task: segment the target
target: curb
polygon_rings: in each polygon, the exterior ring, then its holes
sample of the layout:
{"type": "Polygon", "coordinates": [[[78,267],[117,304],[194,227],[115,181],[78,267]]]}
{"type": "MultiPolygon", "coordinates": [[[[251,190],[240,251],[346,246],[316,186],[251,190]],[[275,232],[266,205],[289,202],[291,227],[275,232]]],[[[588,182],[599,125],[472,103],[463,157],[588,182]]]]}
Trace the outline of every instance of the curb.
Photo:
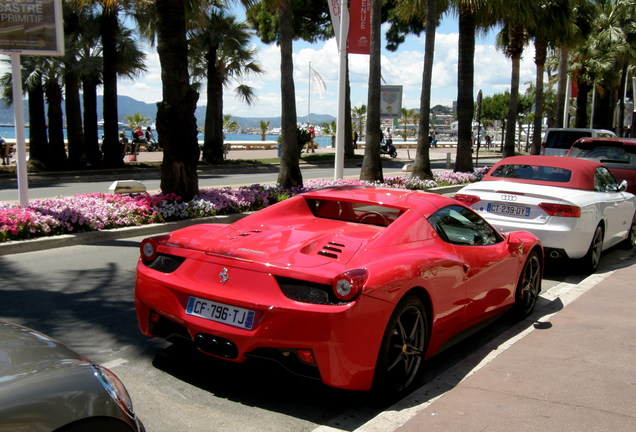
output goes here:
{"type": "MultiPolygon", "coordinates": [[[[215,216],[182,220],[178,221],[112,229],[108,230],[83,232],[74,234],[66,234],[50,237],[45,237],[33,239],[0,243],[0,256],[14,254],[25,253],[34,251],[101,242],[140,236],[148,236],[171,231],[188,226],[205,223],[215,223],[230,224],[246,216],[251,213],[238,213],[236,214],[215,216]]],[[[441,194],[454,193],[465,185],[454,185],[428,189],[426,192],[441,194]]]]}
{"type": "Polygon", "coordinates": [[[217,223],[228,224],[237,221],[250,213],[236,213],[238,214],[215,216],[182,220],[178,221],[112,229],[108,230],[84,232],[73,234],[67,234],[50,237],[8,242],[0,244],[0,256],[5,255],[24,253],[47,249],[49,249],[108,241],[139,236],[147,236],[167,232],[197,224],[206,223],[217,223]]]}

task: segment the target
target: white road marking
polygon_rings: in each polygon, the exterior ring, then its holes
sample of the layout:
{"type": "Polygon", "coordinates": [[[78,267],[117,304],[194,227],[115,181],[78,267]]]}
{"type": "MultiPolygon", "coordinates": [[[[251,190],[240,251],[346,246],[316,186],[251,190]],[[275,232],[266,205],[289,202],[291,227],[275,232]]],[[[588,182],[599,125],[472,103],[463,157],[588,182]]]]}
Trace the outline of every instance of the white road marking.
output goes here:
{"type": "Polygon", "coordinates": [[[128,363],[128,360],[120,358],[107,362],[102,364],[100,364],[104,367],[110,370],[111,370],[117,367],[125,364],[128,363]]]}

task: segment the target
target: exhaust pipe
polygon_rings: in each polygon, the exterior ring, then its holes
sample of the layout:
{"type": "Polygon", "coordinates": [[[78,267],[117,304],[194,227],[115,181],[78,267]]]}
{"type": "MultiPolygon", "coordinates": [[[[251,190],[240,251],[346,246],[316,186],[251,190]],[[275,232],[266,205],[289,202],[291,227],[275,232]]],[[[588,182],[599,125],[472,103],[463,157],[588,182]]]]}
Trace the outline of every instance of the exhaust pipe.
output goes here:
{"type": "Polygon", "coordinates": [[[201,351],[206,353],[225,358],[232,359],[238,357],[238,350],[235,344],[229,340],[207,334],[200,333],[195,336],[194,343],[195,347],[201,351]]]}
{"type": "Polygon", "coordinates": [[[554,250],[550,252],[550,258],[556,259],[561,257],[561,255],[558,251],[554,250]]]}

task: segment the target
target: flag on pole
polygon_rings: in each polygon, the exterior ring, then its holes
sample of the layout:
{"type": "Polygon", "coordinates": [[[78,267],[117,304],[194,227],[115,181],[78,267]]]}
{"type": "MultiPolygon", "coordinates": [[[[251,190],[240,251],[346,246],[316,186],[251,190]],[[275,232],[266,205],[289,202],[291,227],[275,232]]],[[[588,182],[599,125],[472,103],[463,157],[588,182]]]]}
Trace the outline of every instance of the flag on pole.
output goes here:
{"type": "Polygon", "coordinates": [[[316,70],[312,68],[310,63],[309,68],[310,78],[310,82],[313,88],[312,89],[313,93],[323,96],[326,90],[326,85],[324,80],[320,74],[316,70]]]}
{"type": "Polygon", "coordinates": [[[332,23],[334,30],[334,34],[339,47],[340,32],[340,28],[341,8],[340,0],[328,0],[328,4],[332,23]]]}

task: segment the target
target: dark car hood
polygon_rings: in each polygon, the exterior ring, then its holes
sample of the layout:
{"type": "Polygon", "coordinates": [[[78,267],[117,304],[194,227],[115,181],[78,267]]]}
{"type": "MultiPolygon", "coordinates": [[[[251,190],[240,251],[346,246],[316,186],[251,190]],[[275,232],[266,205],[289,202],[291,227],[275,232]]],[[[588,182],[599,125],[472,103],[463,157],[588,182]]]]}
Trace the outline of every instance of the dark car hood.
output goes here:
{"type": "Polygon", "coordinates": [[[79,361],[86,361],[82,357],[58,341],[33,330],[0,320],[0,384],[17,377],[58,366],[67,363],[75,363],[79,361]]]}

